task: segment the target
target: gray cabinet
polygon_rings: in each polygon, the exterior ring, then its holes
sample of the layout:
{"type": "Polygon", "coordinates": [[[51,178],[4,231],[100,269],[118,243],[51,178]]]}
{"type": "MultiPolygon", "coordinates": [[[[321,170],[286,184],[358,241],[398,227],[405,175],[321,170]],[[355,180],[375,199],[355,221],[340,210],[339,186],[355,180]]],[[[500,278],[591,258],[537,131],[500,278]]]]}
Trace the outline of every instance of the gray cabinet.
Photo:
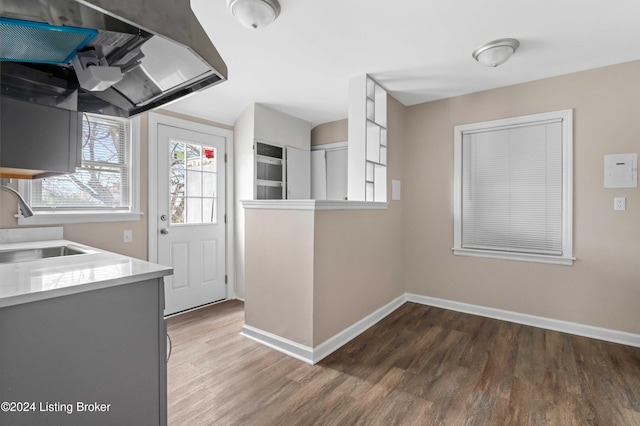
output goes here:
{"type": "Polygon", "coordinates": [[[77,112],[49,106],[26,102],[3,96],[1,100],[0,131],[0,177],[7,177],[27,179],[44,177],[57,174],[74,173],[77,166],[81,165],[82,129],[82,114],[77,112]]]}
{"type": "Polygon", "coordinates": [[[0,424],[15,425],[166,425],[166,327],[163,316],[164,302],[164,281],[159,278],[13,306],[0,309],[0,401],[34,403],[34,409],[27,412],[0,412],[0,424]],[[105,411],[88,411],[88,407],[99,408],[105,411]]]}

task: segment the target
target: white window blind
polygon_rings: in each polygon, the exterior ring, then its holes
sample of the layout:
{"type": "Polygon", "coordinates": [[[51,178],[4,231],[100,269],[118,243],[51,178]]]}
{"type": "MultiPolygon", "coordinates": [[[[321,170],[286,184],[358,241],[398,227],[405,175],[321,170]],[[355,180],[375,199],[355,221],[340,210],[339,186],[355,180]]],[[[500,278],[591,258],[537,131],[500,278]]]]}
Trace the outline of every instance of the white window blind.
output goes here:
{"type": "Polygon", "coordinates": [[[58,176],[34,181],[31,186],[30,197],[31,205],[36,211],[57,210],[63,209],[72,210],[129,210],[131,201],[131,183],[130,179],[131,155],[131,141],[129,120],[120,118],[99,115],[85,114],[83,122],[82,164],[73,175],[58,176]]]}
{"type": "Polygon", "coordinates": [[[572,253],[572,110],[565,110],[486,122],[455,126],[454,241],[454,253],[460,255],[490,257],[515,260],[534,261],[571,265],[573,260],[572,253]]]}
{"type": "Polygon", "coordinates": [[[524,125],[510,128],[463,134],[463,165],[462,246],[466,248],[562,255],[562,134],[561,121],[548,123],[524,125]]]}

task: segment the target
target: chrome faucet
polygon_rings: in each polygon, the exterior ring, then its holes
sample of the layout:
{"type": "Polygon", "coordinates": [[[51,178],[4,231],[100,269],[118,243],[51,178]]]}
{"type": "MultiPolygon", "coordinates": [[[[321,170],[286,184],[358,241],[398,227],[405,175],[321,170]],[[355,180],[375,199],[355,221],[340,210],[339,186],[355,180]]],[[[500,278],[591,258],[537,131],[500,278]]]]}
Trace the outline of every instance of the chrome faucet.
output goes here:
{"type": "Polygon", "coordinates": [[[12,188],[7,185],[10,180],[5,178],[0,179],[0,190],[8,192],[14,196],[17,200],[20,211],[25,218],[33,216],[34,212],[24,199],[21,194],[12,188]]]}

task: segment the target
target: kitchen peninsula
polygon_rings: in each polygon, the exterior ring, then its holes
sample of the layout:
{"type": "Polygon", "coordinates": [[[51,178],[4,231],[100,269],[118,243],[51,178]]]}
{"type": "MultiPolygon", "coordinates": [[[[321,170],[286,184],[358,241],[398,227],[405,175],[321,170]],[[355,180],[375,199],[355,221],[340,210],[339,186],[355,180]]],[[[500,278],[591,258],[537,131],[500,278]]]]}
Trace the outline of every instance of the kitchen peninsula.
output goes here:
{"type": "Polygon", "coordinates": [[[78,425],[83,424],[166,424],[166,328],[163,316],[164,306],[164,276],[173,273],[170,268],[63,240],[62,228],[0,229],[0,254],[49,253],[52,248],[68,247],[66,255],[33,259],[16,256],[14,260],[0,263],[0,400],[16,405],[0,412],[0,424],[25,425],[54,424],[78,425]],[[26,408],[16,403],[30,403],[26,408]]]}
{"type": "Polygon", "coordinates": [[[242,331],[243,335],[311,364],[315,364],[361,332],[358,323],[382,305],[388,313],[399,306],[397,297],[400,292],[398,281],[399,268],[394,264],[392,253],[400,249],[397,244],[389,244],[396,236],[392,228],[386,225],[389,217],[397,221],[399,213],[398,206],[379,202],[297,200],[246,200],[241,202],[245,210],[246,231],[245,254],[246,258],[245,321],[242,331]]]}

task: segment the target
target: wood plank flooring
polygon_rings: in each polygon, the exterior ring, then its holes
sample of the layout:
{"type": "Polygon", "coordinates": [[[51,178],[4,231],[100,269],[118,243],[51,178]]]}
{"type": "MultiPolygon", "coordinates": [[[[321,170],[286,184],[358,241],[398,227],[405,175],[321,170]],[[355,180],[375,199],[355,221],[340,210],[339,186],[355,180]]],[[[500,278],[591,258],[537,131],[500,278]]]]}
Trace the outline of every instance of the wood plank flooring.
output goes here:
{"type": "Polygon", "coordinates": [[[170,426],[195,425],[573,425],[640,425],[640,349],[411,303],[407,303],[363,334],[315,366],[306,364],[238,335],[244,320],[243,303],[231,301],[168,319],[168,326],[174,350],[168,366],[168,413],[170,426]]]}

